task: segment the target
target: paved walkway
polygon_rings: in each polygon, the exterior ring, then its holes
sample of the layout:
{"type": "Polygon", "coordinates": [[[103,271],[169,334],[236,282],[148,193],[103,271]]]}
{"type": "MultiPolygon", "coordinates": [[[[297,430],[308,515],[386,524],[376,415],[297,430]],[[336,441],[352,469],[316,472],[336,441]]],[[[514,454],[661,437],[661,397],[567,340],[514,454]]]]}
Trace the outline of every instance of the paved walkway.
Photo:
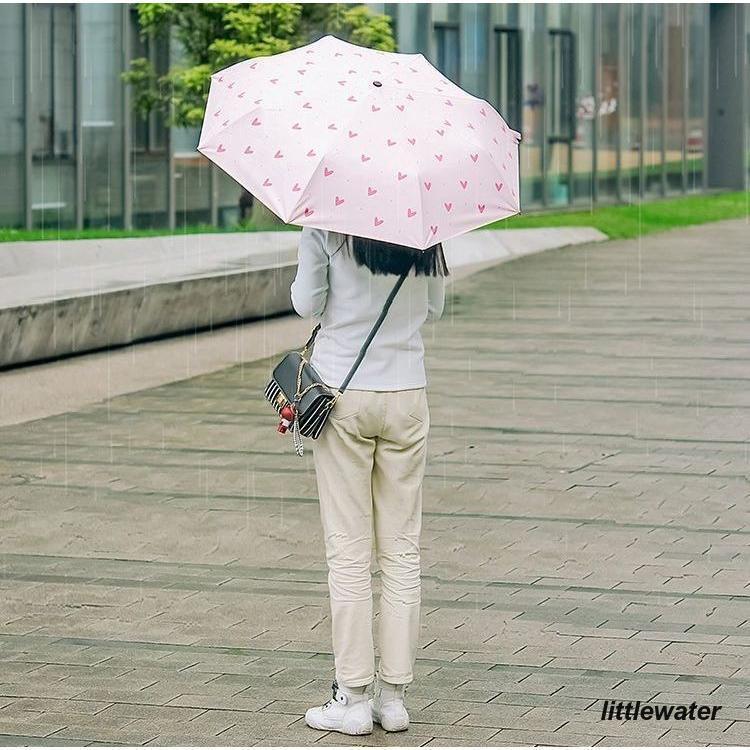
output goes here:
{"type": "MultiPolygon", "coordinates": [[[[445,318],[426,332],[433,423],[424,517],[424,613],[416,682],[409,692],[413,723],[407,735],[375,733],[358,744],[456,745],[569,744],[745,744],[750,736],[750,511],[750,385],[747,224],[739,220],[626,242],[568,248],[521,259],[458,282],[445,318]],[[716,721],[600,721],[602,699],[721,704],[716,721]]],[[[251,744],[351,744],[351,739],[307,730],[300,716],[309,703],[326,699],[332,675],[323,552],[310,456],[300,461],[273,431],[273,422],[260,397],[270,361],[261,361],[114,399],[80,411],[0,429],[0,519],[3,534],[0,603],[0,734],[4,743],[251,744]]]]}
{"type": "MultiPolygon", "coordinates": [[[[80,409],[109,398],[225,369],[235,364],[273,357],[308,339],[310,324],[294,315],[269,316],[269,310],[290,313],[289,287],[296,265],[298,233],[286,231],[269,233],[232,233],[170,237],[52,242],[0,243],[0,341],[7,334],[12,346],[0,347],[0,426],[19,423],[80,409]],[[20,328],[18,309],[3,318],[3,307],[10,305],[13,296],[29,303],[40,283],[46,294],[60,288],[59,277],[73,272],[80,285],[74,296],[82,295],[80,308],[66,308],[64,320],[81,313],[73,335],[50,336],[50,330],[61,332],[61,324],[42,319],[39,308],[31,308],[32,327],[20,328]],[[135,328],[161,335],[165,330],[186,330],[191,333],[106,349],[26,367],[1,370],[23,352],[49,357],[59,342],[66,341],[78,352],[91,335],[101,342],[133,342],[135,328]],[[214,320],[217,310],[215,279],[222,276],[221,295],[231,300],[238,296],[246,301],[223,307],[226,318],[237,322],[195,331],[214,320]],[[137,273],[149,284],[132,297],[113,299],[114,289],[129,285],[137,273]],[[270,285],[252,278],[265,265],[283,269],[270,285]],[[184,329],[165,311],[178,308],[189,318],[184,329]],[[186,293],[182,283],[192,278],[198,286],[186,293]],[[263,310],[265,319],[241,322],[263,310]],[[242,271],[239,292],[233,272],[242,271]],[[145,309],[141,327],[135,326],[136,317],[145,309]],[[72,259],[63,260],[70,250],[72,259]]],[[[444,246],[453,282],[484,268],[549,249],[606,240],[606,236],[592,227],[481,230],[451,240],[444,246]]],[[[47,311],[58,322],[71,290],[48,302],[47,311]]]]}

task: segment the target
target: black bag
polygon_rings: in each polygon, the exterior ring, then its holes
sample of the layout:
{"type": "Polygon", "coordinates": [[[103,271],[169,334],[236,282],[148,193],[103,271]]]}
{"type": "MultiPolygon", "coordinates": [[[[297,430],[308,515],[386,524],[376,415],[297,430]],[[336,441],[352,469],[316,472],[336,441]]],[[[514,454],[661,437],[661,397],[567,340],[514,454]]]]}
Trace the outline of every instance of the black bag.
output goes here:
{"type": "Polygon", "coordinates": [[[280,431],[285,432],[287,424],[291,426],[295,449],[298,455],[303,455],[302,437],[318,438],[338,397],[343,393],[360,365],[373,338],[381,326],[396,295],[411,269],[407,269],[399,278],[389,295],[378,318],[362,346],[358,356],[340,387],[335,390],[326,385],[309,362],[308,353],[320,328],[320,323],[316,326],[302,350],[289,352],[274,369],[264,395],[281,417],[291,417],[280,431]]]}

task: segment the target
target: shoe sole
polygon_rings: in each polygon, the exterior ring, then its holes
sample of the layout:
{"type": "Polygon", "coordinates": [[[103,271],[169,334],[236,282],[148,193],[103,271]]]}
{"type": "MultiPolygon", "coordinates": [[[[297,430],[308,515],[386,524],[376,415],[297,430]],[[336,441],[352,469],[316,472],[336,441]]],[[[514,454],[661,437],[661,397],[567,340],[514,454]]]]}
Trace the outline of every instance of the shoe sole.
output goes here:
{"type": "Polygon", "coordinates": [[[311,724],[306,721],[306,725],[310,728],[320,731],[324,731],[335,732],[350,736],[362,736],[371,734],[373,730],[372,727],[363,729],[362,731],[353,732],[344,730],[343,728],[337,728],[322,726],[318,726],[311,724]]]}
{"type": "Polygon", "coordinates": [[[373,709],[372,716],[373,714],[373,722],[377,723],[384,731],[391,732],[400,732],[408,730],[409,726],[409,722],[402,726],[397,726],[392,728],[384,726],[380,718],[373,709]]]}

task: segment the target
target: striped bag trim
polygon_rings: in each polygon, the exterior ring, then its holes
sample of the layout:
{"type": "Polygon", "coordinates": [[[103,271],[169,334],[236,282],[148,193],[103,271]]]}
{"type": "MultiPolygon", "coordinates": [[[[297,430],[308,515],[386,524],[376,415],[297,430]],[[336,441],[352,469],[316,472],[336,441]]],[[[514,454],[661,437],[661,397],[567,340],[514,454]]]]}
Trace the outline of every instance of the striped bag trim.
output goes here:
{"type": "MultiPolygon", "coordinates": [[[[304,414],[299,415],[299,430],[303,436],[317,439],[321,433],[331,409],[331,405],[333,401],[333,394],[321,394],[304,414]]],[[[289,399],[275,380],[271,379],[265,388],[264,395],[267,400],[279,415],[284,406],[290,403],[289,399]]]]}

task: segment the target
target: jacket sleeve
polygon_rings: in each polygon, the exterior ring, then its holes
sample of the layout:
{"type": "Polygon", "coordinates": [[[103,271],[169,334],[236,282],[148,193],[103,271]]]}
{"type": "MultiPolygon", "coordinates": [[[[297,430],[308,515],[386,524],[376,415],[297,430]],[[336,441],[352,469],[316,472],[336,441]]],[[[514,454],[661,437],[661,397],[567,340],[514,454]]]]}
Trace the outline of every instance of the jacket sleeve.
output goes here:
{"type": "Polygon", "coordinates": [[[428,298],[427,322],[439,319],[443,313],[445,297],[445,278],[442,276],[433,277],[429,275],[427,280],[428,298]]]}
{"type": "Polygon", "coordinates": [[[329,256],[327,250],[327,232],[323,230],[303,228],[300,239],[298,255],[298,266],[295,279],[291,286],[291,301],[296,312],[303,318],[320,317],[325,309],[329,289],[328,278],[329,256]]]}

